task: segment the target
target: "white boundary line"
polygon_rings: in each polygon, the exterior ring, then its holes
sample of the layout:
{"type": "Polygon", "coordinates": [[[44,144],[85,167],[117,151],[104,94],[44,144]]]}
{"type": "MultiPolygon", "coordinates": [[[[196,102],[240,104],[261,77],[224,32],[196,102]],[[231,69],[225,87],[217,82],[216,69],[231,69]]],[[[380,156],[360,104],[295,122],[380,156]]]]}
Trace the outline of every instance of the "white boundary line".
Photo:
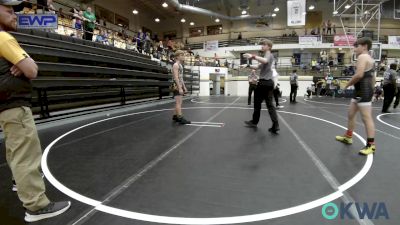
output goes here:
{"type": "Polygon", "coordinates": [[[212,127],[221,128],[224,126],[222,125],[218,125],[204,124],[186,124],[184,125],[189,126],[204,127],[212,127]]]}
{"type": "Polygon", "coordinates": [[[210,122],[197,122],[191,121],[192,124],[204,124],[219,125],[225,125],[225,123],[210,122]]]}
{"type": "Polygon", "coordinates": [[[400,130],[400,127],[395,126],[386,122],[381,119],[382,116],[387,115],[399,115],[400,113],[383,113],[385,114],[381,114],[376,117],[377,119],[377,120],[386,125],[396,129],[399,130],[400,130]]]}
{"type": "MultiPolygon", "coordinates": [[[[289,208],[263,213],[250,215],[230,217],[210,218],[194,218],[172,217],[153,215],[134,212],[120,209],[104,205],[101,202],[82,195],[70,189],[61,183],[54,177],[49,169],[47,162],[48,156],[52,147],[59,141],[66,136],[83,128],[99,123],[110,120],[128,116],[156,112],[167,111],[171,111],[174,109],[161,109],[132,113],[118,116],[97,121],[78,127],[62,135],[49,144],[44,151],[41,164],[42,164],[42,169],[48,181],[59,190],[63,193],[76,200],[91,206],[95,207],[95,209],[106,213],[137,220],[167,224],[175,224],[202,225],[206,224],[210,225],[219,224],[233,224],[253,222],[265,220],[287,216],[309,210],[333,201],[343,196],[343,192],[349,189],[361,180],[368,172],[372,166],[373,162],[373,155],[368,155],[366,162],[360,172],[348,181],[339,187],[337,191],[313,201],[289,208]]],[[[330,121],[307,115],[283,111],[278,111],[281,113],[296,115],[314,119],[328,123],[344,129],[347,129],[345,127],[330,121]]],[[[192,107],[183,109],[235,109],[252,110],[251,108],[237,107],[192,107]]],[[[355,133],[354,134],[363,144],[365,141],[359,134],[355,133]]]]}
{"type": "MultiPolygon", "coordinates": [[[[191,102],[193,103],[202,104],[206,104],[217,105],[230,104],[228,103],[220,103],[212,102],[198,101],[195,99],[191,99],[191,102]]],[[[279,103],[286,103],[287,101],[287,99],[281,98],[280,97],[281,101],[280,99],[279,103]]],[[[246,104],[242,104],[238,103],[240,104],[233,104],[236,105],[248,105],[246,104]]],[[[272,102],[275,103],[275,101],[272,102]]]]}
{"type": "MultiPolygon", "coordinates": [[[[314,101],[306,99],[304,99],[305,102],[309,102],[313,103],[322,104],[331,105],[344,106],[348,107],[350,105],[348,104],[332,103],[324,102],[314,101]]],[[[374,109],[381,109],[381,107],[371,107],[374,109]]]]}

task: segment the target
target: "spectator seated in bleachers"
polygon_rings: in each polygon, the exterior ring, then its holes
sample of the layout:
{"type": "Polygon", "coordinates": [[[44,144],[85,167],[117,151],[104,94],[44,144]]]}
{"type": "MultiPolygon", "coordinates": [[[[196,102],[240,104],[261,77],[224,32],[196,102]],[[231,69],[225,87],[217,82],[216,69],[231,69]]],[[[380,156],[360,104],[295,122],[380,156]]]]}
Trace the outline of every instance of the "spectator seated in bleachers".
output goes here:
{"type": "Polygon", "coordinates": [[[138,51],[136,41],[132,41],[132,39],[128,38],[126,39],[127,43],[126,49],[129,50],[131,50],[138,53],[140,52],[138,51]]]}
{"type": "Polygon", "coordinates": [[[96,35],[96,42],[106,45],[109,45],[108,40],[108,39],[105,35],[106,32],[104,30],[100,29],[100,31],[98,35],[96,35]]]}

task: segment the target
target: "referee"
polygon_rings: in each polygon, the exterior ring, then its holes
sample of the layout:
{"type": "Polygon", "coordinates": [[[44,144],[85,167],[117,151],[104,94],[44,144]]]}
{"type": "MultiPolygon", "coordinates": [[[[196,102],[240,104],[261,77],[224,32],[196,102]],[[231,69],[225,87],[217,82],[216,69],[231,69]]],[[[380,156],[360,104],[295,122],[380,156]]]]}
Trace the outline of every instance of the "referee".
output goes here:
{"type": "Polygon", "coordinates": [[[383,84],[384,96],[384,102],[382,110],[382,113],[390,113],[388,110],[397,92],[396,80],[397,72],[396,73],[397,65],[393,63],[392,63],[387,71],[385,71],[384,76],[383,84]]]}
{"type": "Polygon", "coordinates": [[[262,102],[265,100],[272,123],[272,127],[268,130],[272,133],[277,134],[280,129],[276,110],[273,104],[273,92],[275,84],[274,85],[273,76],[272,65],[274,62],[274,57],[271,51],[273,45],[272,41],[267,39],[263,39],[260,43],[261,47],[261,51],[265,54],[263,57],[258,56],[246,53],[247,54],[242,55],[247,58],[251,58],[259,62],[259,65],[255,66],[251,65],[247,65],[248,68],[255,69],[260,69],[260,73],[258,83],[255,92],[255,98],[254,111],[252,120],[244,122],[250,127],[256,127],[260,119],[261,107],[262,102]]]}

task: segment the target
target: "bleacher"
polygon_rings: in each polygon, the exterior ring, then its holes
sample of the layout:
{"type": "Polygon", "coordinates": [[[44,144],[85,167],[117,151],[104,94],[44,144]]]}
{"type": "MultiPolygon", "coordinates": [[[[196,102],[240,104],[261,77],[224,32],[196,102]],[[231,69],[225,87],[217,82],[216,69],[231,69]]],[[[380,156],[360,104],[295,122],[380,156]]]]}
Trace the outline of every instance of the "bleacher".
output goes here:
{"type": "MultiPolygon", "coordinates": [[[[122,105],[134,100],[149,100],[160,99],[164,96],[169,96],[168,88],[172,77],[167,68],[163,67],[145,55],[126,50],[89,41],[39,30],[21,30],[12,34],[26,51],[37,63],[39,67],[38,79],[33,80],[34,93],[32,101],[34,113],[39,114],[41,118],[50,117],[52,112],[69,109],[80,109],[84,107],[114,103],[122,105]]],[[[192,83],[193,75],[186,75],[186,82],[188,87],[193,87],[192,83]]],[[[188,91],[192,91],[199,87],[195,86],[188,91]]]]}

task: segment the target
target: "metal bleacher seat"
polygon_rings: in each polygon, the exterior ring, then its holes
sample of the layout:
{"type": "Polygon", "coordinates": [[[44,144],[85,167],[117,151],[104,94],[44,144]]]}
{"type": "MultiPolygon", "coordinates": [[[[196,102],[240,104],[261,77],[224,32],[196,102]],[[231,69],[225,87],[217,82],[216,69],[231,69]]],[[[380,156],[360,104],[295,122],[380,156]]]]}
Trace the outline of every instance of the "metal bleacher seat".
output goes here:
{"type": "Polygon", "coordinates": [[[74,43],[74,38],[70,36],[62,35],[61,38],[62,42],[63,41],[74,43]]]}
{"type": "Polygon", "coordinates": [[[76,38],[76,36],[73,40],[74,43],[83,45],[83,40],[79,38],[76,38]]]}
{"type": "Polygon", "coordinates": [[[18,29],[18,32],[31,35],[32,33],[32,29],[18,29]]]}
{"type": "Polygon", "coordinates": [[[119,104],[123,104],[127,101],[134,99],[148,99],[160,98],[164,95],[168,95],[168,89],[170,76],[167,69],[151,61],[149,57],[122,49],[68,36],[64,36],[40,30],[32,30],[12,33],[29,55],[36,61],[40,68],[38,78],[33,81],[34,92],[33,105],[33,111],[40,114],[44,118],[49,117],[54,110],[69,109],[97,104],[101,104],[105,102],[119,104]]]}
{"type": "Polygon", "coordinates": [[[58,33],[47,32],[47,36],[52,39],[59,40],[61,40],[61,35],[57,34],[58,33]]]}
{"type": "Polygon", "coordinates": [[[33,31],[32,29],[32,35],[43,37],[48,37],[48,32],[41,30],[34,29],[33,31]]]}

